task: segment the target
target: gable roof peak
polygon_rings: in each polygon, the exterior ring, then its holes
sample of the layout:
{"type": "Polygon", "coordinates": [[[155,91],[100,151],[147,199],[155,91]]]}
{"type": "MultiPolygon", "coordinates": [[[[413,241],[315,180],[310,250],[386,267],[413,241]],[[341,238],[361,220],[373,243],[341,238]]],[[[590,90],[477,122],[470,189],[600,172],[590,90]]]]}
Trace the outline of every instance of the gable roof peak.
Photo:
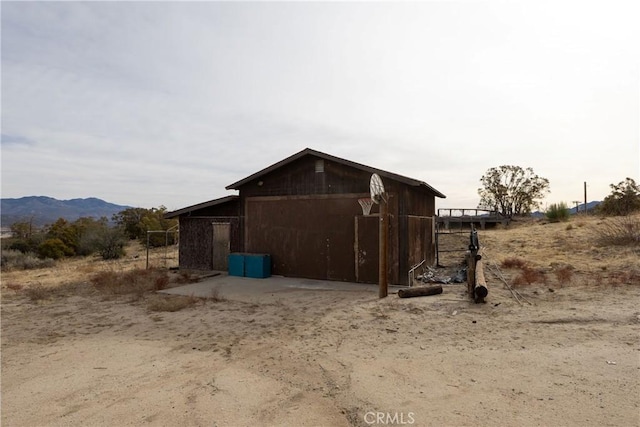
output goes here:
{"type": "Polygon", "coordinates": [[[243,185],[305,156],[310,155],[365,171],[372,174],[375,173],[381,176],[413,186],[420,187],[424,187],[433,193],[437,197],[442,198],[446,198],[446,196],[426,183],[422,181],[400,175],[341,158],[309,148],[306,148],[276,163],[226,187],[227,190],[237,190],[243,185]]]}

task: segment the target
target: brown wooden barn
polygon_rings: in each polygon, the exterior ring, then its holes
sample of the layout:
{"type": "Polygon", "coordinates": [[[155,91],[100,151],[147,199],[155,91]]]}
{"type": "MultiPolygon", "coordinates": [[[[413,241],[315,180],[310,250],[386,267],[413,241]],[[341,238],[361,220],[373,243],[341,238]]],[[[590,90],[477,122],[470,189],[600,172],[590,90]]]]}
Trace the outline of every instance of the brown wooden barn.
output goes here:
{"type": "Polygon", "coordinates": [[[178,217],[180,234],[179,247],[179,268],[187,270],[227,270],[227,255],[231,252],[238,252],[242,249],[240,236],[239,197],[233,195],[202,203],[167,213],[165,218],[174,218],[178,217]]]}
{"type": "Polygon", "coordinates": [[[358,199],[370,197],[369,184],[371,175],[376,172],[383,180],[388,197],[389,227],[389,284],[408,284],[408,269],[424,260],[433,265],[435,258],[434,235],[435,197],[446,197],[427,183],[309,149],[306,149],[226,187],[240,194],[210,201],[169,213],[166,217],[178,217],[180,222],[180,269],[226,269],[226,255],[231,252],[270,254],[272,263],[271,270],[273,275],[369,283],[378,283],[378,243],[379,205],[374,205],[369,215],[364,215],[358,199]]]}

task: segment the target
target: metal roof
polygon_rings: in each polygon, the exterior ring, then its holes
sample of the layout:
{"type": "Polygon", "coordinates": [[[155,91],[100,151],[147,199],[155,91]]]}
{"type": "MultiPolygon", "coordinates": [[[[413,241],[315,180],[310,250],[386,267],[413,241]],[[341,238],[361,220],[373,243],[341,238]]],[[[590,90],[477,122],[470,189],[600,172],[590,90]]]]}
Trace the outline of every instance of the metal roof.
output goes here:
{"type": "Polygon", "coordinates": [[[226,187],[227,190],[237,190],[243,185],[259,178],[292,162],[306,156],[312,156],[348,166],[371,173],[376,173],[381,176],[412,186],[423,187],[431,192],[437,197],[442,198],[446,198],[446,196],[425,182],[400,175],[337,157],[308,148],[299,152],[272,165],[226,187]]]}
{"type": "Polygon", "coordinates": [[[163,216],[168,219],[176,217],[186,213],[218,205],[233,201],[239,199],[239,196],[235,195],[231,195],[201,203],[170,212],[167,213],[163,216]]]}

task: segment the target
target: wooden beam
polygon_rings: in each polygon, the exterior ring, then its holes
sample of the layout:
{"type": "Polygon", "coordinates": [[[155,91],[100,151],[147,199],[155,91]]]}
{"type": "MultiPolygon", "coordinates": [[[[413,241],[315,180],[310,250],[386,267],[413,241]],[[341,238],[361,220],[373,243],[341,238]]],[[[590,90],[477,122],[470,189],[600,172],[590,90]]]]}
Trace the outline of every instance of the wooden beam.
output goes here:
{"type": "Polygon", "coordinates": [[[404,289],[400,289],[398,292],[398,296],[401,298],[407,298],[423,296],[427,296],[440,294],[444,291],[441,285],[436,286],[429,286],[415,287],[404,289]]]}

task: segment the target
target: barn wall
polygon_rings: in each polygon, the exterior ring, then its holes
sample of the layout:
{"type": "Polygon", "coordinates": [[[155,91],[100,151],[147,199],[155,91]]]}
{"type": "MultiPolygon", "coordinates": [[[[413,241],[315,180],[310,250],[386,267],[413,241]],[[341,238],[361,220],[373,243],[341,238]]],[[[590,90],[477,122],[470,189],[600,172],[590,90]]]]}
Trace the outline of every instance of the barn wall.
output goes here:
{"type": "MultiPolygon", "coordinates": [[[[245,204],[245,251],[253,253],[267,253],[271,255],[272,263],[272,273],[277,275],[346,281],[356,281],[354,248],[355,238],[355,226],[354,217],[363,213],[357,199],[365,195],[359,194],[246,198],[245,204]]],[[[390,250],[390,277],[394,282],[397,277],[397,261],[393,261],[397,254],[397,250],[390,250]]],[[[373,228],[368,234],[378,235],[377,222],[369,222],[373,228]]]]}
{"type": "Polygon", "coordinates": [[[316,172],[316,164],[317,158],[308,156],[297,160],[285,166],[244,185],[241,190],[241,197],[268,196],[307,195],[322,194],[340,194],[369,193],[369,182],[371,174],[365,171],[353,168],[337,163],[321,159],[323,172],[316,172]]]}
{"type": "MultiPolygon", "coordinates": [[[[356,282],[361,283],[379,283],[379,253],[380,231],[380,218],[379,214],[365,216],[355,216],[356,229],[355,252],[356,282]]],[[[403,284],[402,276],[399,276],[398,242],[397,223],[393,218],[393,215],[390,215],[387,251],[387,263],[388,267],[387,276],[388,283],[395,284],[403,284]]]]}
{"type": "Polygon", "coordinates": [[[230,223],[230,251],[235,252],[239,251],[241,247],[240,234],[240,222],[238,217],[180,217],[179,265],[180,269],[211,270],[213,267],[213,228],[212,223],[230,223]]]}
{"type": "Polygon", "coordinates": [[[378,283],[379,279],[379,225],[380,219],[378,214],[366,216],[355,216],[355,255],[354,260],[356,268],[356,282],[361,283],[378,283]]]}
{"type": "Polygon", "coordinates": [[[407,216],[408,228],[408,262],[409,268],[425,260],[427,265],[432,265],[435,261],[435,244],[433,236],[434,218],[430,217],[407,216]]]}
{"type": "Polygon", "coordinates": [[[200,218],[180,218],[179,265],[180,269],[186,269],[207,270],[211,268],[212,262],[212,239],[202,237],[205,236],[211,236],[212,232],[210,219],[200,218]]]}
{"type": "Polygon", "coordinates": [[[198,209],[197,211],[192,212],[191,216],[202,217],[237,217],[239,213],[239,199],[215,205],[198,209]]]}
{"type": "MultiPolygon", "coordinates": [[[[241,235],[243,244],[242,251],[271,253],[274,274],[323,279],[355,281],[356,276],[354,244],[355,240],[355,216],[363,214],[356,198],[369,197],[370,172],[332,161],[311,156],[305,156],[246,183],[240,189],[241,235]]],[[[435,196],[425,191],[424,187],[414,187],[398,181],[383,178],[389,198],[390,229],[388,246],[389,254],[390,283],[405,284],[408,269],[413,265],[415,247],[414,226],[410,224],[409,216],[433,217],[435,213],[435,196]]],[[[378,260],[376,256],[373,272],[359,271],[361,281],[369,282],[374,275],[377,281],[378,260]]],[[[428,251],[430,246],[421,233],[420,247],[428,251]]],[[[374,205],[371,210],[372,215],[379,213],[379,205],[374,205]]],[[[433,253],[426,253],[426,257],[436,257],[433,253]]]]}

